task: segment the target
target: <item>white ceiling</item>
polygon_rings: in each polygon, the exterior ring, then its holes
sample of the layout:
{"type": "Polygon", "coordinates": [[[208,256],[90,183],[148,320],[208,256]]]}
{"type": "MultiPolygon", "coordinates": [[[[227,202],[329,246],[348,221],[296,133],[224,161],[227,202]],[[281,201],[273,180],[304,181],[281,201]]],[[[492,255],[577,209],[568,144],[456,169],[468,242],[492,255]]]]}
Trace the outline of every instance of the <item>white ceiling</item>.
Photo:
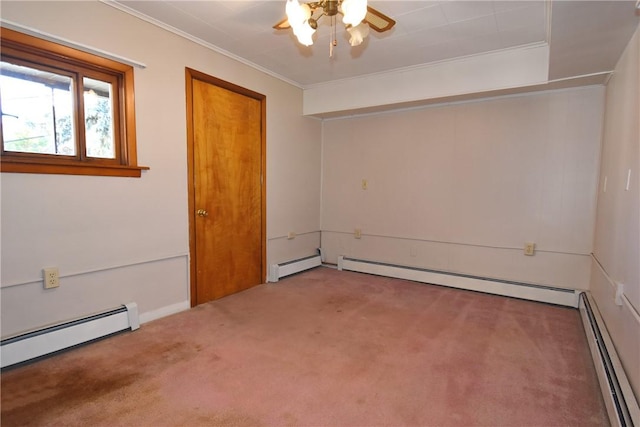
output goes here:
{"type": "Polygon", "coordinates": [[[634,0],[620,1],[535,0],[531,1],[463,1],[455,0],[433,1],[369,1],[369,5],[396,20],[397,24],[392,30],[382,33],[371,32],[363,44],[352,48],[342,25],[338,25],[338,42],[333,58],[329,58],[329,19],[321,19],[311,47],[305,47],[298,44],[290,30],[274,30],[272,26],[284,18],[285,0],[189,1],[180,0],[130,1],[106,1],[104,2],[155,23],[266,71],[271,74],[304,88],[320,83],[404,68],[514,47],[546,43],[550,45],[549,79],[554,80],[610,71],[639,23],[634,0]]]}

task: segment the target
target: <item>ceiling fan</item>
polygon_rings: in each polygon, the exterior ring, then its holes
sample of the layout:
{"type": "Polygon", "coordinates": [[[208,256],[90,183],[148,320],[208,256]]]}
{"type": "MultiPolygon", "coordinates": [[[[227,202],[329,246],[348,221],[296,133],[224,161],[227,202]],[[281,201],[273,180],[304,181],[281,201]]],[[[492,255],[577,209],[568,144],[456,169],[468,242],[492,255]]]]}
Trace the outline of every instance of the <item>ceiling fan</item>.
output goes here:
{"type": "Polygon", "coordinates": [[[366,0],[324,0],[300,4],[297,0],[287,0],[286,11],[287,17],[273,26],[274,29],[281,30],[292,28],[299,42],[307,46],[313,44],[312,35],[316,30],[318,25],[318,20],[325,16],[331,19],[332,36],[330,46],[330,56],[332,56],[332,48],[338,44],[335,35],[335,21],[338,14],[342,15],[347,30],[351,36],[350,42],[351,46],[358,46],[368,34],[370,27],[379,32],[389,31],[397,22],[374,8],[368,6],[366,0]]]}

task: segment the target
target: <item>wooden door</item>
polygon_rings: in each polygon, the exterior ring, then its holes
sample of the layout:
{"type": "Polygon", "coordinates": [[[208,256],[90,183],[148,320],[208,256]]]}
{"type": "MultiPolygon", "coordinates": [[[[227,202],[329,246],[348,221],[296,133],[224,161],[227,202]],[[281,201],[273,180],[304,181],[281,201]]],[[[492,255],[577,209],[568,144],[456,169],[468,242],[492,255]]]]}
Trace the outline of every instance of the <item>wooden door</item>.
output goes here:
{"type": "Polygon", "coordinates": [[[191,306],[223,297],[262,283],[266,277],[264,168],[265,164],[265,97],[261,95],[187,68],[187,105],[190,189],[189,193],[191,254],[191,306]]]}

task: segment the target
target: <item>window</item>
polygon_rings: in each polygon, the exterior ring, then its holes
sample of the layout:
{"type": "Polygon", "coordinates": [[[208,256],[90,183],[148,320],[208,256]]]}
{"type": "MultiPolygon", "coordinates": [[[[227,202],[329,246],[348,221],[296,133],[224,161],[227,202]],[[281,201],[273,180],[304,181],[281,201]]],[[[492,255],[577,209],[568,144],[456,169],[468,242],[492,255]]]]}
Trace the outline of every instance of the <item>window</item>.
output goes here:
{"type": "Polygon", "coordinates": [[[142,170],[149,169],[137,165],[133,95],[133,68],[128,65],[1,27],[2,47],[0,65],[0,112],[1,166],[3,172],[46,173],[140,177],[142,170]]]}

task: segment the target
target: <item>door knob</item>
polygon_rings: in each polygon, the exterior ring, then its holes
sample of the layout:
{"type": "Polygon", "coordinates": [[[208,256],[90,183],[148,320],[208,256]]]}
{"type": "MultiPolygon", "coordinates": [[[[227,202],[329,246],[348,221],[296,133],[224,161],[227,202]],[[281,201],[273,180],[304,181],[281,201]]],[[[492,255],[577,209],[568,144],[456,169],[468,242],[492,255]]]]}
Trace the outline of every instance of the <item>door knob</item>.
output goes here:
{"type": "Polygon", "coordinates": [[[202,209],[198,209],[196,212],[198,216],[204,217],[208,216],[208,212],[206,210],[202,209]]]}

